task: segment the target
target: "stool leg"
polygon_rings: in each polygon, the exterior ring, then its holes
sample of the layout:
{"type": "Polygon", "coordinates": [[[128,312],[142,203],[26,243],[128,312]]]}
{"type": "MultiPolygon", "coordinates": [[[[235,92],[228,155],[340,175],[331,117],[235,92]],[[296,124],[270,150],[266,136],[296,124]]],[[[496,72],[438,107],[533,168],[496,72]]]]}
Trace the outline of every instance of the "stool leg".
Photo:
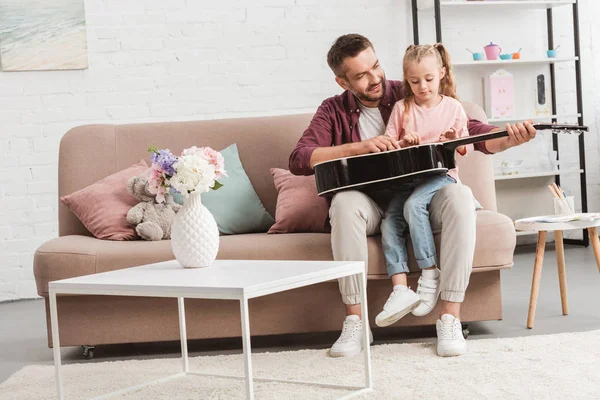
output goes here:
{"type": "Polygon", "coordinates": [[[555,231],[554,234],[556,253],[556,257],[558,269],[558,273],[560,290],[562,309],[563,315],[568,315],[568,304],[567,291],[566,274],[564,253],[563,236],[563,231],[555,231]]]}
{"type": "Polygon", "coordinates": [[[595,227],[590,227],[592,228],[588,228],[588,234],[593,247],[593,249],[597,263],[598,269],[600,273],[600,241],[598,237],[597,228],[595,227]]]}
{"type": "Polygon", "coordinates": [[[534,321],[538,296],[544,255],[546,239],[546,231],[539,231],[537,244],[535,261],[533,274],[529,310],[527,321],[527,327],[532,330],[534,321]]]}

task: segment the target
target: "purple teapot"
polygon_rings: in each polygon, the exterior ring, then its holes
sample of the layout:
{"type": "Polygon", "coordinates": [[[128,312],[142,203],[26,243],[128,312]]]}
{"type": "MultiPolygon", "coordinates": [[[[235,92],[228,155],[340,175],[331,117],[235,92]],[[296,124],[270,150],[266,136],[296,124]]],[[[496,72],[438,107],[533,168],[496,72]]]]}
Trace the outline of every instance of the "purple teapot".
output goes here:
{"type": "Polygon", "coordinates": [[[502,51],[502,48],[498,45],[491,42],[489,43],[491,44],[484,46],[485,53],[488,60],[494,60],[498,59],[499,56],[502,51]]]}

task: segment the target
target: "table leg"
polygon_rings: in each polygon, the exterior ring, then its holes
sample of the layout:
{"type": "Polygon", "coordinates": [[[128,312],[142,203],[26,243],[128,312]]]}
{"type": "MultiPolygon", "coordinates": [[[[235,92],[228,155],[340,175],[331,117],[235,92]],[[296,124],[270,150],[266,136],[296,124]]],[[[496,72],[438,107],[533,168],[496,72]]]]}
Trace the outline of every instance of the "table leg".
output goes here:
{"type": "Polygon", "coordinates": [[[370,331],[369,324],[367,301],[366,282],[366,273],[362,271],[359,275],[359,282],[361,298],[361,312],[363,323],[363,349],[364,357],[365,379],[365,387],[371,389],[373,388],[371,369],[370,341],[369,332],[370,331]]]}
{"type": "Polygon", "coordinates": [[[186,322],[184,302],[184,297],[178,297],[178,308],[179,314],[180,332],[181,350],[182,354],[183,372],[189,372],[189,363],[187,341],[186,322]]]}
{"type": "Polygon", "coordinates": [[[251,352],[251,348],[249,318],[248,301],[245,297],[240,300],[240,304],[242,328],[242,332],[243,348],[245,368],[246,388],[247,399],[252,400],[254,399],[253,386],[251,352]]]}
{"type": "Polygon", "coordinates": [[[538,234],[538,238],[536,250],[536,254],[533,274],[529,308],[527,322],[527,326],[529,329],[533,328],[533,324],[535,316],[537,302],[543,262],[546,239],[546,231],[540,231],[538,234]]]}
{"type": "Polygon", "coordinates": [[[562,309],[563,315],[568,315],[568,306],[567,289],[566,274],[564,253],[563,236],[563,231],[555,231],[554,234],[556,254],[556,258],[557,262],[558,270],[559,283],[561,299],[562,309]]]}
{"type": "Polygon", "coordinates": [[[596,227],[590,227],[592,228],[588,228],[588,234],[593,247],[593,249],[595,256],[599,272],[600,272],[600,241],[598,236],[597,229],[596,227]]]}
{"type": "Polygon", "coordinates": [[[50,290],[49,296],[50,302],[51,325],[52,335],[52,340],[55,369],[55,376],[57,388],[57,396],[59,400],[64,400],[61,367],[61,358],[59,334],[59,329],[57,311],[56,293],[51,288],[50,290]]]}

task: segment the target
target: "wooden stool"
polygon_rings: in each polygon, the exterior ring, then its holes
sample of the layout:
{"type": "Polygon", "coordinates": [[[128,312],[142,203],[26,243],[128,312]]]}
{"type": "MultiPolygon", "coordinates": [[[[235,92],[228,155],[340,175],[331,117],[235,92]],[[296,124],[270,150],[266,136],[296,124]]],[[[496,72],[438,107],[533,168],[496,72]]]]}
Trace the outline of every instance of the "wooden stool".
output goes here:
{"type": "MultiPolygon", "coordinates": [[[[577,229],[587,229],[588,233],[593,249],[599,272],[600,272],[600,242],[596,227],[600,225],[600,219],[592,220],[585,220],[585,218],[591,214],[576,214],[581,216],[582,220],[566,222],[536,222],[540,217],[528,218],[515,221],[515,229],[518,231],[531,231],[538,232],[538,236],[529,307],[527,322],[527,326],[529,329],[533,328],[544,256],[546,240],[546,233],[550,231],[554,232],[561,299],[563,316],[568,314],[568,306],[566,276],[564,252],[563,239],[563,231],[577,229]]],[[[557,216],[548,216],[549,219],[557,216]]]]}

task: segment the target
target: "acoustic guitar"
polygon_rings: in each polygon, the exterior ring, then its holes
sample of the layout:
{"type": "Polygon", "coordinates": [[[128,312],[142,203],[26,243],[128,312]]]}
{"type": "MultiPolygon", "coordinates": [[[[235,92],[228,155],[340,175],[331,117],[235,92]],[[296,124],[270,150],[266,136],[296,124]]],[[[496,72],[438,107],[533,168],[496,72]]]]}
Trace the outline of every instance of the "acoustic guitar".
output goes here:
{"type": "MultiPolygon", "coordinates": [[[[335,159],[319,163],[314,166],[318,195],[323,196],[331,196],[340,191],[348,189],[366,191],[378,190],[398,184],[413,183],[434,175],[445,174],[450,169],[455,168],[455,151],[457,147],[501,137],[508,136],[508,132],[503,130],[495,132],[466,137],[443,142],[424,144],[398,149],[343,158],[335,159]]],[[[589,129],[585,126],[552,124],[533,124],[535,130],[550,130],[554,133],[582,133],[589,129]]]]}

